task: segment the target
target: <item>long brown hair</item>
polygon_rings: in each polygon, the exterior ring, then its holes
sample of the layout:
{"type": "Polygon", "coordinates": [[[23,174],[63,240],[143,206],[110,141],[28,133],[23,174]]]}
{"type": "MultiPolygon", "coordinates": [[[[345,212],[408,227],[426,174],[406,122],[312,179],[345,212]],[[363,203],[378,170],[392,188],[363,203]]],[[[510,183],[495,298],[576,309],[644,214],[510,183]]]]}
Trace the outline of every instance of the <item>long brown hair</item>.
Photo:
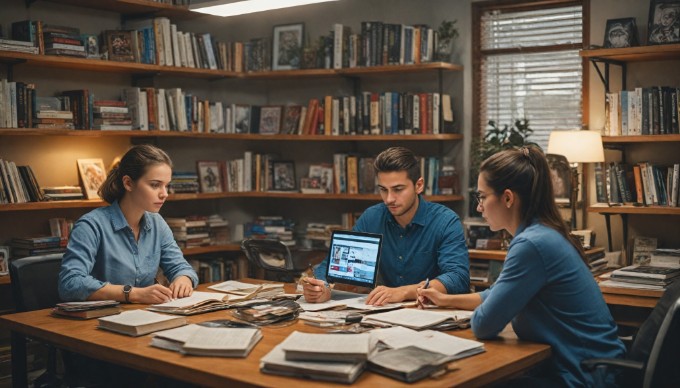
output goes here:
{"type": "Polygon", "coordinates": [[[105,181],[100,187],[98,191],[99,196],[109,203],[119,200],[123,197],[125,190],[122,179],[126,175],[130,177],[135,182],[144,175],[150,166],[161,164],[165,164],[172,168],[172,162],[169,156],[161,149],[152,145],[146,144],[132,146],[120,160],[119,164],[110,170],[105,181]]]}
{"type": "Polygon", "coordinates": [[[526,223],[537,218],[541,223],[555,230],[565,237],[577,250],[584,262],[586,262],[583,247],[578,239],[570,235],[568,226],[560,215],[554,199],[554,192],[551,180],[549,167],[546,159],[540,148],[533,146],[526,146],[521,148],[501,151],[487,158],[480,166],[480,174],[484,174],[484,178],[488,186],[492,188],[496,194],[500,195],[504,190],[509,189],[521,198],[521,223],[526,223]]]}

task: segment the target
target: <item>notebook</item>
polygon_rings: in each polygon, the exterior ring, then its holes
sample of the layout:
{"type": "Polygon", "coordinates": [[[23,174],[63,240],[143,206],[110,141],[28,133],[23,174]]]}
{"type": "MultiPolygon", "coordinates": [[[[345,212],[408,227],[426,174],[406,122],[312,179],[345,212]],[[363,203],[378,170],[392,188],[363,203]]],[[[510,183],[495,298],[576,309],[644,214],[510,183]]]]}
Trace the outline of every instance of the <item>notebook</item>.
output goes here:
{"type": "Polygon", "coordinates": [[[326,277],[328,282],[333,283],[340,283],[371,288],[375,288],[378,272],[380,255],[383,237],[379,234],[374,234],[358,232],[342,231],[334,231],[331,238],[329,256],[326,271],[326,277]]]}

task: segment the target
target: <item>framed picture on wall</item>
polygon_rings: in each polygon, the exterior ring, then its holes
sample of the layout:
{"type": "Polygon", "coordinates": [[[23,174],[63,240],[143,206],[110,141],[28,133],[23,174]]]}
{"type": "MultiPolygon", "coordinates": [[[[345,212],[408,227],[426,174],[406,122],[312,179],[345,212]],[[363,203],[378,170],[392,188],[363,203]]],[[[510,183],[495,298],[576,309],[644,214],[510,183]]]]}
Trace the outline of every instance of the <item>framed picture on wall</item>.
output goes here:
{"type": "Polygon", "coordinates": [[[607,20],[605,32],[604,43],[604,48],[615,48],[631,47],[639,45],[638,40],[637,28],[635,22],[635,18],[623,18],[621,19],[611,19],[607,20]]]}
{"type": "Polygon", "coordinates": [[[304,28],[304,23],[297,23],[295,24],[283,25],[275,26],[273,30],[272,70],[283,70],[300,69],[303,44],[304,28]]]}
{"type": "Polygon", "coordinates": [[[663,44],[676,43],[680,42],[680,0],[650,0],[650,4],[648,28],[648,44],[652,45],[659,44],[663,44]]]}
{"type": "Polygon", "coordinates": [[[100,186],[102,185],[106,178],[106,172],[102,158],[96,158],[94,159],[78,159],[77,163],[79,174],[79,178],[87,199],[100,199],[98,192],[100,186]]]}

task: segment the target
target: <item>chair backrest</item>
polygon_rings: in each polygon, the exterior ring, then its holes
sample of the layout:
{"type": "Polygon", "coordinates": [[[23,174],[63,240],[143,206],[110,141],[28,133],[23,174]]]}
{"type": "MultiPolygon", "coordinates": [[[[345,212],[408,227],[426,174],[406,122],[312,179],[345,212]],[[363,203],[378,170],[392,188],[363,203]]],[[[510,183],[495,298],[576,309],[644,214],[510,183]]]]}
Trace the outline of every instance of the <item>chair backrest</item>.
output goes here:
{"type": "Polygon", "coordinates": [[[680,280],[669,285],[650,315],[641,326],[636,335],[627,358],[646,363],[643,386],[648,386],[655,380],[654,386],[668,386],[668,384],[661,384],[661,381],[672,380],[677,381],[680,372],[674,363],[668,365],[669,360],[676,361],[680,355],[680,309],[677,304],[680,299],[680,280]]]}
{"type": "Polygon", "coordinates": [[[58,276],[63,255],[62,253],[57,253],[53,254],[27,257],[13,260],[10,263],[11,288],[16,311],[21,312],[47,308],[52,307],[59,302],[58,287],[58,276]]]}
{"type": "Polygon", "coordinates": [[[241,244],[241,248],[250,262],[263,269],[273,271],[289,273],[295,271],[291,254],[287,246],[278,240],[264,239],[244,239],[241,244]]]}

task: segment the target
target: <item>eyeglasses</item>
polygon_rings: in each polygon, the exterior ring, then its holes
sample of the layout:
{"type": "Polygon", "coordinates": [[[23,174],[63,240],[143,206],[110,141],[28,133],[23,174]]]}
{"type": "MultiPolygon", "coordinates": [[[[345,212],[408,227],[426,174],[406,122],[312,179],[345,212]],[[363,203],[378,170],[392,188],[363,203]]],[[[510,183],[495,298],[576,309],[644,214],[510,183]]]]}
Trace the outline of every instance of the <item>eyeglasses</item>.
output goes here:
{"type": "Polygon", "coordinates": [[[474,198],[476,199],[478,206],[484,206],[484,201],[488,195],[492,195],[490,194],[484,194],[478,191],[474,193],[474,198]]]}

